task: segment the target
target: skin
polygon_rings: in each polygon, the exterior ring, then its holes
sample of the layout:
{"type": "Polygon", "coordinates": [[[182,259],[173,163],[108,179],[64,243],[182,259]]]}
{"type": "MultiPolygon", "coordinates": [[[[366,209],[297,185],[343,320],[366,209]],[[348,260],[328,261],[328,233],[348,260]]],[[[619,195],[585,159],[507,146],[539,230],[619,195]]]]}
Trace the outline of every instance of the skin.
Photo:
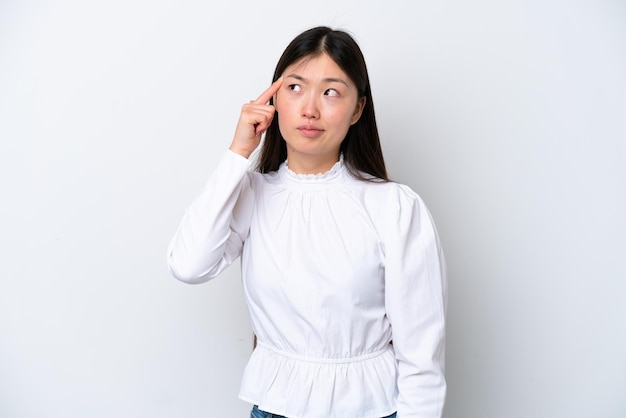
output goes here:
{"type": "Polygon", "coordinates": [[[275,107],[268,104],[269,101],[283,84],[283,79],[281,76],[265,91],[255,100],[251,101],[243,106],[240,115],[233,140],[229,149],[234,152],[248,158],[251,154],[258,146],[261,140],[262,135],[270,125],[275,113],[275,107]]]}
{"type": "Polygon", "coordinates": [[[243,106],[233,142],[229,149],[247,158],[260,143],[262,133],[268,128],[276,112],[280,115],[279,126],[282,135],[286,142],[289,168],[297,173],[304,174],[314,174],[326,172],[338,161],[340,146],[350,126],[359,120],[365,104],[365,97],[359,98],[356,86],[337,64],[326,53],[317,57],[304,59],[288,67],[280,78],[255,100],[243,106]],[[274,96],[274,106],[266,104],[274,96]]]}

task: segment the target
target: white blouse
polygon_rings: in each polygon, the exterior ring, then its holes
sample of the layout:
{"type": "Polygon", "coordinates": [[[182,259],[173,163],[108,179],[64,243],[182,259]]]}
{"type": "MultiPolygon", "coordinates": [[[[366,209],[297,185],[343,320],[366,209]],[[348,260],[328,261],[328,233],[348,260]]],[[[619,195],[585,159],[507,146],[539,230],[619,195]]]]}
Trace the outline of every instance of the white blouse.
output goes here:
{"type": "Polygon", "coordinates": [[[447,294],[444,261],[434,224],[422,200],[409,187],[392,182],[378,183],[360,181],[351,176],[341,160],[327,173],[315,175],[300,175],[292,172],[284,162],[277,172],[265,174],[250,172],[248,159],[228,150],[224,155],[202,191],[187,210],[168,249],[168,264],[172,275],[186,283],[200,283],[214,278],[241,255],[243,287],[253,330],[259,341],[245,370],[239,397],[269,412],[293,418],[380,418],[397,411],[399,418],[439,418],[442,414],[446,389],[444,373],[445,316],[447,294]]]}

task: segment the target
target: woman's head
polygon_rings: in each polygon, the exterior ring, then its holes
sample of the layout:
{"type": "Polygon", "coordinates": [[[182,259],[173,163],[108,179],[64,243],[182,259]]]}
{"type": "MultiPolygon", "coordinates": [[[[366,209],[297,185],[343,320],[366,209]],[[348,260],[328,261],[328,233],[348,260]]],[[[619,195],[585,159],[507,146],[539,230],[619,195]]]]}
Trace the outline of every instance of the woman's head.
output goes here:
{"type": "MultiPolygon", "coordinates": [[[[305,73],[310,62],[317,66],[324,65],[323,69],[331,67],[331,74],[341,73],[345,74],[350,90],[346,92],[354,97],[355,117],[351,117],[349,126],[340,146],[340,151],[349,170],[359,178],[363,178],[362,172],[381,179],[387,179],[385,167],[379,140],[369,79],[365,61],[361,51],[354,39],[344,31],[333,30],[326,27],[317,27],[308,30],[297,36],[287,47],[279,60],[274,74],[273,82],[282,76],[291,76],[300,77],[300,72],[305,73]],[[336,73],[332,73],[332,68],[336,68],[336,73]],[[289,74],[284,73],[289,69],[289,74]]],[[[261,172],[275,171],[287,157],[287,147],[280,129],[280,106],[277,106],[277,114],[267,131],[261,152],[258,168],[261,172]]],[[[291,80],[285,79],[282,89],[286,91],[301,89],[299,85],[295,88],[291,80]]],[[[282,103],[278,98],[283,94],[282,90],[276,97],[280,105],[287,102],[287,95],[282,103]]],[[[338,91],[344,86],[339,79],[338,91]]],[[[303,118],[315,118],[303,114],[303,118]]],[[[308,79],[302,81],[308,83],[308,79]]]]}

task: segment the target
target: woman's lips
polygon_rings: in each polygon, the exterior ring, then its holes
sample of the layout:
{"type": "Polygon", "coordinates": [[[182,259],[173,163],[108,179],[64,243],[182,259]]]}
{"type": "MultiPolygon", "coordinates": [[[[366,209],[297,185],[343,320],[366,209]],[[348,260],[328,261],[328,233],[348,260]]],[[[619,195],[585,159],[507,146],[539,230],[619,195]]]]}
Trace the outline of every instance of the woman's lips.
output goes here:
{"type": "Polygon", "coordinates": [[[314,126],[308,125],[302,125],[297,128],[298,131],[304,136],[308,138],[314,138],[320,136],[323,132],[323,130],[314,126]]]}

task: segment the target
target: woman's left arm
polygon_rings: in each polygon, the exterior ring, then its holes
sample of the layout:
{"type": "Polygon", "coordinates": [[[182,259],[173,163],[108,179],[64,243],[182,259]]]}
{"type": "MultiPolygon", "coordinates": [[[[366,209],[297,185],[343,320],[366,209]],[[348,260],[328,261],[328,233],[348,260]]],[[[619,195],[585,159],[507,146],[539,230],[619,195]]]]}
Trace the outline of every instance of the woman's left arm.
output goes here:
{"type": "Polygon", "coordinates": [[[398,418],[441,418],[443,411],[446,393],[446,383],[444,373],[445,351],[445,322],[447,299],[447,288],[445,263],[437,232],[428,209],[420,198],[409,187],[398,185],[397,206],[388,220],[388,227],[385,239],[385,295],[386,313],[392,325],[392,338],[399,370],[398,381],[399,396],[397,406],[398,418]]]}

